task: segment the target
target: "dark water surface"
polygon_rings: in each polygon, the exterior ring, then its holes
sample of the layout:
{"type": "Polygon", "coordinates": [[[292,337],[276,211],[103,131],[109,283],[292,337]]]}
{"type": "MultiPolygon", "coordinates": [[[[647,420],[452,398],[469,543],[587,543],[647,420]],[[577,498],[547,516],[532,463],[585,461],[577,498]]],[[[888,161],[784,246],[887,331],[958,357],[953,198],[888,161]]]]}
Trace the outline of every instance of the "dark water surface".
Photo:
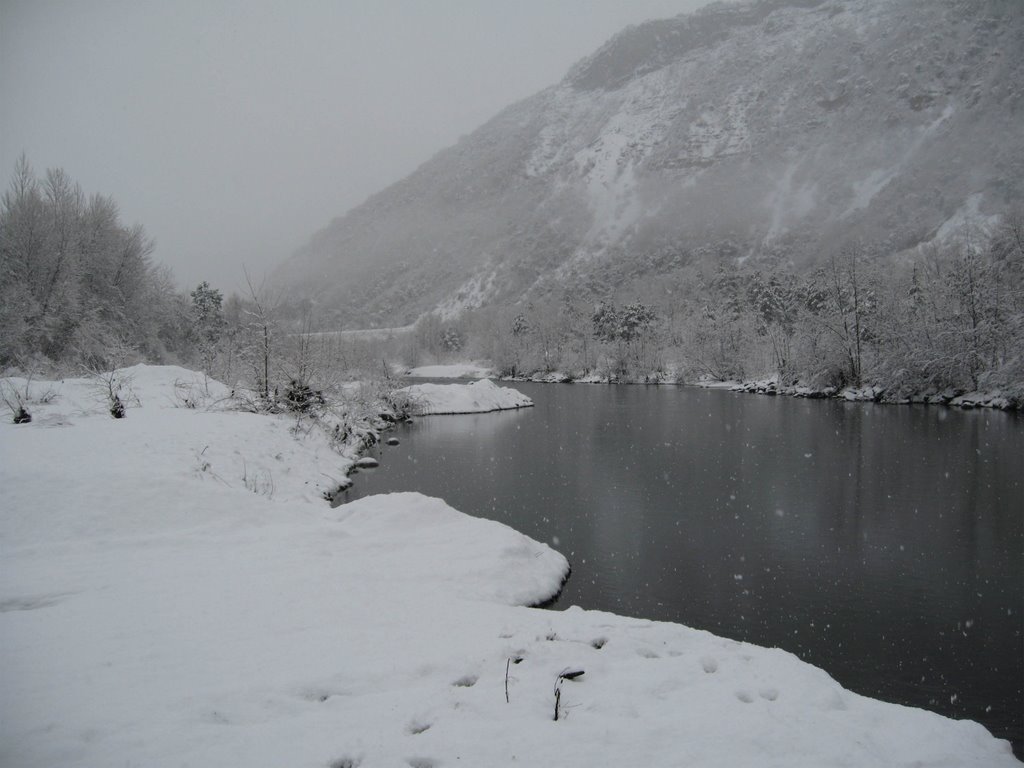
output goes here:
{"type": "Polygon", "coordinates": [[[412,490],[443,498],[463,512],[502,521],[568,556],[574,572],[558,603],[681,623],[761,645],[781,647],[824,669],[847,688],[866,695],[980,721],[1020,752],[1024,714],[1024,419],[1013,413],[801,400],[675,387],[516,384],[537,406],[523,411],[423,418],[396,431],[402,445],[380,448],[381,468],[357,475],[348,500],[375,493],[412,490]]]}

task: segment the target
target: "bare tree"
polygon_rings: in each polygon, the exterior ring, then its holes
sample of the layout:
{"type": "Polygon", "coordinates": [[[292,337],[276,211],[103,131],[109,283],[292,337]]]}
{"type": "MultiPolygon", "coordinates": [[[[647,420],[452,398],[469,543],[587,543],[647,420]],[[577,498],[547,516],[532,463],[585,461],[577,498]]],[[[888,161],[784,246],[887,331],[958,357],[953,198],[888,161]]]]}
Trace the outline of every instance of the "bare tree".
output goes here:
{"type": "Polygon", "coordinates": [[[258,291],[254,286],[247,270],[245,276],[250,295],[249,306],[245,312],[249,319],[248,326],[250,335],[249,354],[250,363],[254,375],[255,391],[266,407],[272,402],[271,393],[271,365],[276,334],[275,311],[278,302],[269,297],[262,282],[258,291]]]}

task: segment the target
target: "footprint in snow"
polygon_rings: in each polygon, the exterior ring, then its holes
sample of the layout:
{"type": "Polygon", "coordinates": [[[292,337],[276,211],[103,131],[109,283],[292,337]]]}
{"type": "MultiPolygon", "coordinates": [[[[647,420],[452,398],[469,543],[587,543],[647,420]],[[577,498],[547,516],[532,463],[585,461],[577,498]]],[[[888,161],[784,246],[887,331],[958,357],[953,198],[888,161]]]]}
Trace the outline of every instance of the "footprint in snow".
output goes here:
{"type": "Polygon", "coordinates": [[[431,723],[422,722],[414,720],[410,722],[406,729],[409,735],[418,735],[430,729],[432,725],[431,723]]]}
{"type": "Polygon", "coordinates": [[[41,595],[9,599],[0,602],[0,613],[18,611],[30,611],[53,606],[58,604],[71,593],[54,593],[41,595]]]}
{"type": "Polygon", "coordinates": [[[704,672],[709,674],[717,672],[718,668],[718,664],[717,660],[711,657],[703,657],[701,660],[701,664],[704,672]]]}
{"type": "Polygon", "coordinates": [[[466,675],[456,680],[451,684],[455,687],[473,687],[477,682],[479,678],[475,675],[466,675]]]}
{"type": "Polygon", "coordinates": [[[308,689],[303,691],[299,694],[301,698],[311,702],[322,703],[326,702],[333,696],[342,695],[338,692],[329,690],[316,688],[318,689],[308,689]]]}

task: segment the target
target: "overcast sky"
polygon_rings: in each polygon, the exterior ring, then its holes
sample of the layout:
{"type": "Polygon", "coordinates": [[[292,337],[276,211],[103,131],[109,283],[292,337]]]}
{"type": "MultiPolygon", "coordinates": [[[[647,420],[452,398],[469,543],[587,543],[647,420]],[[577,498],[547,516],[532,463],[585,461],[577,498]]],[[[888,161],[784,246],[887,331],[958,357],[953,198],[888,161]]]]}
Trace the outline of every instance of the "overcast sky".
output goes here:
{"type": "Polygon", "coordinates": [[[86,191],[112,195],[121,208],[124,224],[141,223],[156,241],[155,259],[172,267],[183,288],[204,279],[228,291],[243,286],[242,264],[258,279],[331,220],[406,174],[513,102],[559,81],[569,67],[626,25],[695,9],[706,0],[351,0],[279,2],[256,0],[0,0],[0,171],[5,189],[18,154],[24,152],[39,175],[48,167],[64,168],[86,191]]]}

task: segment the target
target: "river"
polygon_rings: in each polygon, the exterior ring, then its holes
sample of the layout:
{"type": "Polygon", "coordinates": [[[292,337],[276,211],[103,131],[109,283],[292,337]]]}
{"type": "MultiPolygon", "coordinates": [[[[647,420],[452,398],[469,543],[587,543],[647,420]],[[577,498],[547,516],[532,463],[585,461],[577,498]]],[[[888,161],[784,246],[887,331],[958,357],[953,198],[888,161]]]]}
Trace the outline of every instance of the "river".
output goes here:
{"type": "Polygon", "coordinates": [[[410,490],[441,497],[463,512],[503,522],[565,553],[574,571],[555,608],[572,605],[685,624],[739,640],[786,649],[831,673],[843,686],[865,695],[981,722],[1020,751],[1024,708],[1024,420],[1016,413],[769,397],[684,387],[514,384],[537,404],[516,412],[422,418],[397,430],[400,446],[378,448],[381,468],[358,474],[346,500],[374,493],[410,490]]]}

